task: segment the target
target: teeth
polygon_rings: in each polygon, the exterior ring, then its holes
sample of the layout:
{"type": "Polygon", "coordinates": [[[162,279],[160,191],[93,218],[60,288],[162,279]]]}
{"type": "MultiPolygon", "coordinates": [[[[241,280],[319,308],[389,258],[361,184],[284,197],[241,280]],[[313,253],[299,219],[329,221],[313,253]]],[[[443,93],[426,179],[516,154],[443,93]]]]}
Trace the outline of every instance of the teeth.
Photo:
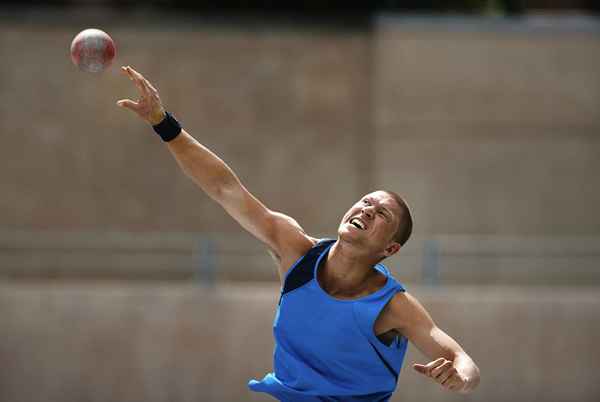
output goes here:
{"type": "Polygon", "coordinates": [[[355,218],[354,218],[350,220],[350,223],[358,227],[359,229],[364,230],[365,228],[364,224],[359,220],[355,218]]]}

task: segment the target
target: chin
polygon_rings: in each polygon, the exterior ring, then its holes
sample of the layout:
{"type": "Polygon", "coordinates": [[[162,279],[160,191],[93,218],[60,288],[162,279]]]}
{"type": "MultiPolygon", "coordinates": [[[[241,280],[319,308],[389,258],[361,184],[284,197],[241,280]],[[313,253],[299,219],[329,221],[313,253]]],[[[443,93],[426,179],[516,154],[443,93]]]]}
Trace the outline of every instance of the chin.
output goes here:
{"type": "Polygon", "coordinates": [[[362,244],[364,241],[364,239],[361,239],[360,233],[351,231],[344,228],[341,228],[338,232],[338,238],[343,241],[349,243],[358,244],[362,244]]]}

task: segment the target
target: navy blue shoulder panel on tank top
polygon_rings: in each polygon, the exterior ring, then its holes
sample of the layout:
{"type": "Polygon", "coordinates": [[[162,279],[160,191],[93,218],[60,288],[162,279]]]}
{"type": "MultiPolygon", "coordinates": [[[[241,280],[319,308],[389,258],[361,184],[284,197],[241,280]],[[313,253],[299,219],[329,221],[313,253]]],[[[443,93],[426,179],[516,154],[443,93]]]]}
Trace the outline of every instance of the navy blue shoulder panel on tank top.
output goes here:
{"type": "Polygon", "coordinates": [[[300,287],[311,281],[314,277],[314,266],[321,253],[332,243],[336,240],[326,239],[328,240],[322,240],[316,244],[313,248],[297,261],[294,266],[290,269],[285,278],[283,288],[281,294],[282,296],[287,293],[300,287]]]}
{"type": "Polygon", "coordinates": [[[337,240],[325,239],[317,243],[293,264],[284,277],[279,303],[273,324],[275,343],[273,358],[274,370],[259,381],[253,379],[247,384],[252,391],[264,392],[281,401],[290,402],[321,402],[325,401],[362,402],[381,402],[388,401],[396,387],[407,345],[406,339],[398,336],[389,344],[374,333],[374,323],[385,306],[397,292],[405,290],[381,263],[374,267],[387,277],[387,283],[374,293],[352,300],[339,300],[327,294],[319,285],[316,276],[320,265],[324,265],[330,248],[337,240]]]}

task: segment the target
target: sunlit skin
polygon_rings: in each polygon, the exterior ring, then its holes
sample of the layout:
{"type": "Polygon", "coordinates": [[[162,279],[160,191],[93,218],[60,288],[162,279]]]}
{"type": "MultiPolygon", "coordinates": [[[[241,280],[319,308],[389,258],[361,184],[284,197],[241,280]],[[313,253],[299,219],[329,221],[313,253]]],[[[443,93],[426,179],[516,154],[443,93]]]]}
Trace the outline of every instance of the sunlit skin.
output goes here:
{"type": "Polygon", "coordinates": [[[327,260],[323,269],[319,271],[319,280],[321,284],[330,294],[348,298],[357,297],[371,292],[384,285],[386,277],[372,267],[383,259],[396,253],[400,250],[400,245],[393,240],[401,220],[402,212],[394,198],[384,191],[377,191],[364,196],[350,208],[342,218],[338,231],[338,240],[330,249],[327,260]],[[351,223],[354,219],[358,219],[363,229],[357,227],[351,223]]]}
{"type": "MultiPolygon", "coordinates": [[[[207,195],[221,206],[239,225],[265,244],[277,262],[279,278],[283,282],[290,267],[319,241],[308,235],[292,217],[269,209],[243,186],[239,179],[227,164],[183,129],[177,137],[167,143],[167,147],[181,168],[207,195]]],[[[381,260],[400,251],[400,244],[394,241],[394,236],[403,217],[402,210],[393,197],[384,191],[376,191],[363,197],[349,209],[342,219],[338,229],[338,240],[331,248],[324,266],[319,270],[317,279],[322,288],[334,298],[353,299],[375,292],[386,284],[386,277],[373,268],[381,260]],[[360,229],[351,223],[355,218],[360,229]]],[[[458,343],[437,326],[423,306],[409,292],[397,292],[383,309],[374,324],[373,331],[378,336],[403,335],[432,361],[426,364],[414,364],[413,369],[440,384],[444,389],[464,393],[471,392],[480,382],[479,368],[458,343]]],[[[136,100],[122,99],[117,102],[118,106],[130,110],[147,122],[153,125],[160,123],[165,116],[165,111],[156,88],[138,72],[129,66],[123,66],[121,70],[137,87],[140,97],[136,100]]]]}
{"type": "Polygon", "coordinates": [[[394,254],[401,248],[393,239],[401,221],[401,210],[394,198],[384,191],[376,191],[364,196],[351,207],[343,217],[338,230],[338,242],[351,244],[355,246],[357,255],[363,254],[379,261],[384,258],[394,254]],[[362,221],[366,227],[362,230],[349,223],[354,217],[362,221]]]}

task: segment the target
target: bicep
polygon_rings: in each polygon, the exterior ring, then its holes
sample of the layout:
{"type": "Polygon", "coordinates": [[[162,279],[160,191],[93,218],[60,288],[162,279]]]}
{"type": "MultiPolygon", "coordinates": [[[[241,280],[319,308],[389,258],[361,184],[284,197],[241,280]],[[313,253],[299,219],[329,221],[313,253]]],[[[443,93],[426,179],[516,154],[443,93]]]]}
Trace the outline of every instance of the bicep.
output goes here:
{"type": "Polygon", "coordinates": [[[282,265],[303,255],[312,245],[311,239],[294,219],[286,215],[269,209],[243,186],[240,184],[232,188],[222,190],[220,197],[220,204],[232,218],[251,234],[266,245],[282,265]]]}
{"type": "Polygon", "coordinates": [[[408,294],[402,294],[404,300],[396,306],[395,313],[398,325],[398,330],[425,355],[431,359],[443,357],[449,360],[454,360],[455,356],[463,351],[460,345],[452,338],[436,325],[428,312],[415,298],[408,294]]]}

